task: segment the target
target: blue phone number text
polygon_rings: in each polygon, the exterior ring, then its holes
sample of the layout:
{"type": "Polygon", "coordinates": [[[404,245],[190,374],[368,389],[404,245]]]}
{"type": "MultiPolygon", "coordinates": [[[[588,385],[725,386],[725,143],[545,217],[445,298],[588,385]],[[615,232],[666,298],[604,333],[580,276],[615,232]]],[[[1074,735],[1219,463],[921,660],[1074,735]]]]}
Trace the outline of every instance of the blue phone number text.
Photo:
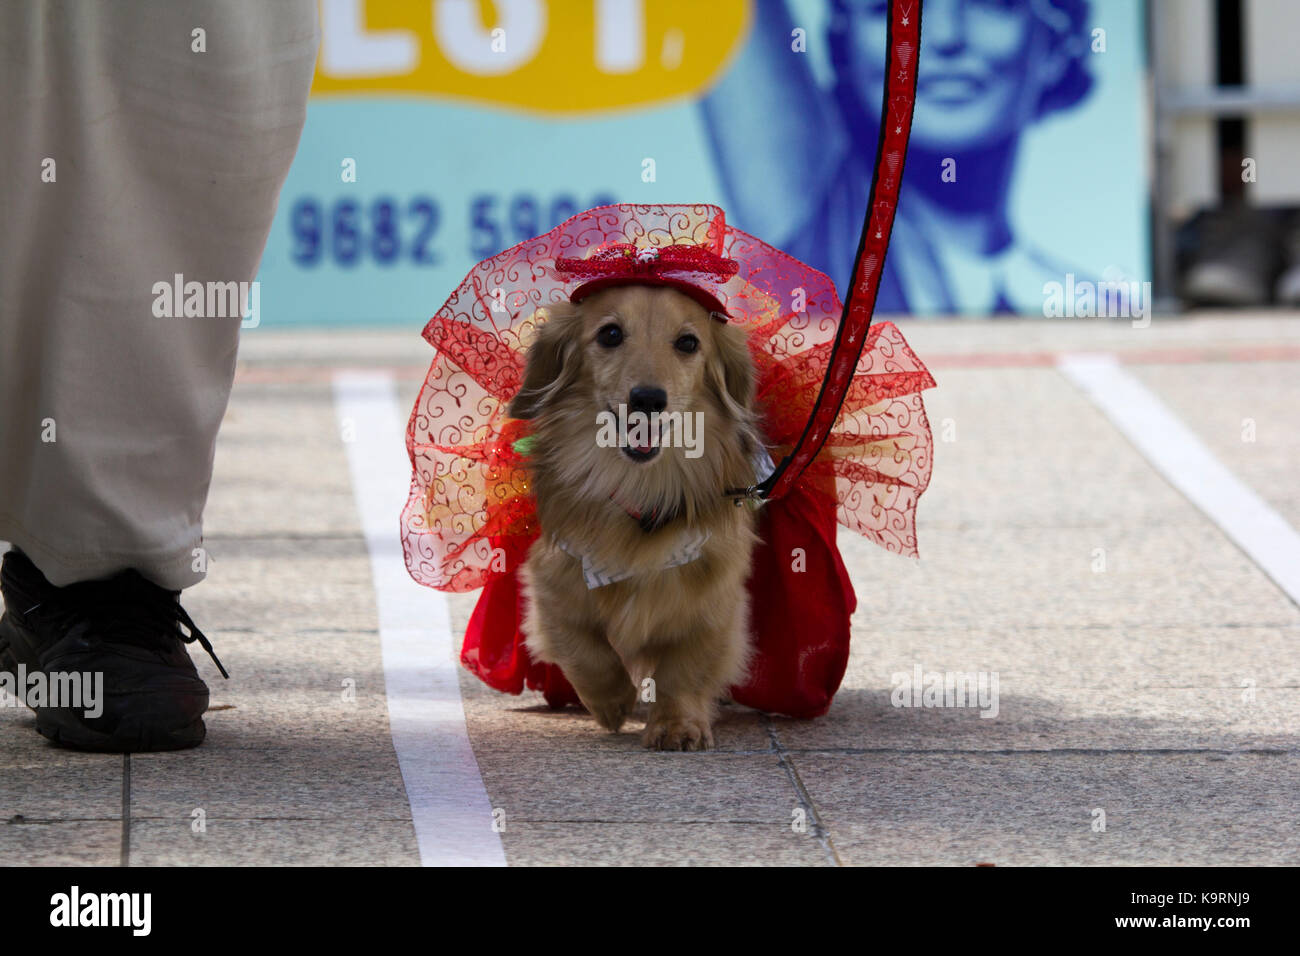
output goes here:
{"type": "MultiPolygon", "coordinates": [[[[443,253],[438,246],[440,228],[443,224],[443,205],[428,195],[404,199],[382,196],[367,201],[346,198],[327,203],[315,197],[301,197],[293,203],[289,216],[292,262],[309,269],[325,263],[350,268],[369,261],[385,267],[404,263],[426,266],[437,266],[443,253]]],[[[617,202],[612,197],[598,196],[585,206],[572,196],[558,195],[548,201],[524,194],[508,198],[486,195],[471,197],[467,211],[470,255],[477,261],[494,255],[511,245],[538,236],[585,209],[617,202]]]]}

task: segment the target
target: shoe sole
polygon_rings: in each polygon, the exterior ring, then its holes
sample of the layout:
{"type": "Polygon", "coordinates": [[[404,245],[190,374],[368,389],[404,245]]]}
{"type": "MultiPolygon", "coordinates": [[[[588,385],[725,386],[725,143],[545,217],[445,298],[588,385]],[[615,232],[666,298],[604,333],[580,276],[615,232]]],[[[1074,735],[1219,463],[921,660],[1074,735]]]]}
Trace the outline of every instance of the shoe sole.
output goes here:
{"type": "Polygon", "coordinates": [[[75,721],[75,716],[64,717],[65,711],[37,710],[36,731],[56,745],[81,751],[127,753],[171,751],[193,748],[201,744],[206,737],[206,727],[201,717],[182,729],[164,731],[154,728],[130,728],[125,731],[120,728],[112,734],[98,733],[75,721]]]}
{"type": "MultiPolygon", "coordinates": [[[[126,753],[182,750],[197,747],[206,737],[206,726],[201,717],[180,728],[166,729],[140,723],[143,718],[127,715],[112,734],[100,732],[86,726],[77,719],[75,711],[29,707],[36,715],[36,731],[58,746],[85,751],[126,753]]],[[[9,622],[7,614],[0,617],[0,670],[17,675],[19,661],[16,628],[9,622]]],[[[28,668],[40,666],[29,661],[28,668]]]]}

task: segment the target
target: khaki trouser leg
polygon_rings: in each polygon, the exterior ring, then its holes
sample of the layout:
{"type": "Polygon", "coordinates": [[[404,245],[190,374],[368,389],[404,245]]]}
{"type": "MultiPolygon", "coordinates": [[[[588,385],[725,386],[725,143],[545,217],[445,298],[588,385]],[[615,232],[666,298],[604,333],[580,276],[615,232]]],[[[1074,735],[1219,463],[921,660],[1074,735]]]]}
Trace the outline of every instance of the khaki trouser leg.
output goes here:
{"type": "Polygon", "coordinates": [[[238,314],[167,318],[155,315],[156,283],[250,282],[255,276],[281,188],[300,137],[318,41],[316,0],[249,0],[241,3],[187,4],[135,0],[43,2],[0,2],[0,468],[0,536],[25,551],[56,586],[101,577],[129,567],[174,590],[203,578],[194,567],[217,433],[231,389],[240,324],[238,314]]]}

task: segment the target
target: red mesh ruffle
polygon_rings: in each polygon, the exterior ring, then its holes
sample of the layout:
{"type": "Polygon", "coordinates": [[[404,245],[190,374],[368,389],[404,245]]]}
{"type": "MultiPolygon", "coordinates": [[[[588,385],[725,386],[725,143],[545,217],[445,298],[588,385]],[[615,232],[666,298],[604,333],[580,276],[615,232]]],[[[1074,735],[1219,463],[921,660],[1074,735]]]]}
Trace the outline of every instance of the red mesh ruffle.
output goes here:
{"type": "MultiPolygon", "coordinates": [[[[507,418],[505,408],[520,386],[537,307],[565,301],[584,276],[556,273],[557,258],[580,258],[611,242],[658,248],[687,243],[739,264],[735,274],[697,273],[697,280],[747,332],[758,373],[757,401],[766,439],[777,462],[791,448],[807,422],[826,369],[842,307],[830,278],[754,237],[726,225],[723,210],[713,205],[620,205],[595,208],[475,266],[429,322],[423,335],[438,350],[407,426],[407,445],[413,468],[411,494],[401,519],[407,569],[418,582],[447,591],[470,591],[520,565],[539,530],[523,459],[512,445],[527,433],[527,423],[507,418]]],[[[915,508],[931,477],[932,438],[920,393],[935,382],[892,323],[873,325],[840,413],[825,446],[800,477],[799,487],[834,504],[837,521],[895,553],[916,556],[915,508]]]]}

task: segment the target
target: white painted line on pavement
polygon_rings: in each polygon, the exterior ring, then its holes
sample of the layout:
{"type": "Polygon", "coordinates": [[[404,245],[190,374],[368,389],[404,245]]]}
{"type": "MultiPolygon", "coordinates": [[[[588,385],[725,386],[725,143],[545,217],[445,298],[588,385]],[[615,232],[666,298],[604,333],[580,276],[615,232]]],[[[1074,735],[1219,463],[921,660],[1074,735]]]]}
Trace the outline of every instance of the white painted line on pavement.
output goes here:
{"type": "Polygon", "coordinates": [[[1119,364],[1114,354],[1062,354],[1057,367],[1087,395],[1163,477],[1220,527],[1293,601],[1300,605],[1300,535],[1278,512],[1222,464],[1190,429],[1151,391],[1119,364]]]}
{"type": "Polygon", "coordinates": [[[410,463],[405,450],[405,430],[392,375],[362,371],[340,371],[333,376],[336,407],[370,559],[377,604],[391,733],[409,802],[422,865],[506,865],[500,835],[492,829],[492,809],[468,736],[458,680],[446,597],[415,582],[407,573],[399,535],[399,518],[410,487],[410,463]]]}

